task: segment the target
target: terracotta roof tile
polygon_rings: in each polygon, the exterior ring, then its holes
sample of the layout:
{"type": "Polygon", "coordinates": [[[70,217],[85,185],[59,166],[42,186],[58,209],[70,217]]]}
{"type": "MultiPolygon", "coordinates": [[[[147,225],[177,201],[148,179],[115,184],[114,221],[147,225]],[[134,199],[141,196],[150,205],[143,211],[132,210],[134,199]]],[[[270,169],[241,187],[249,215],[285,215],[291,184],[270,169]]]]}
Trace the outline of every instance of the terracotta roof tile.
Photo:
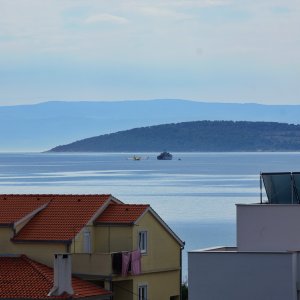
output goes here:
{"type": "MultiPolygon", "coordinates": [[[[93,216],[110,197],[110,195],[38,195],[39,198],[49,201],[47,207],[35,215],[20,231],[13,239],[13,241],[70,241],[87,223],[93,216]]],[[[32,201],[33,195],[22,195],[23,202],[32,201]]],[[[15,203],[14,195],[6,196],[8,202],[15,203]]],[[[13,211],[13,209],[19,209],[10,207],[8,211],[13,211]]]]}
{"type": "Polygon", "coordinates": [[[32,212],[48,202],[50,200],[46,197],[41,197],[38,195],[31,195],[29,198],[29,195],[0,195],[0,208],[1,206],[0,215],[0,225],[8,225],[17,221],[21,219],[32,212]]]}
{"type": "Polygon", "coordinates": [[[112,224],[130,224],[135,222],[145,211],[145,210],[149,208],[149,205],[143,204],[144,205],[128,204],[110,204],[101,215],[97,218],[95,222],[99,224],[103,224],[107,223],[112,224]]]}
{"type": "MultiPolygon", "coordinates": [[[[58,297],[53,296],[49,297],[47,295],[53,286],[53,269],[34,261],[23,255],[19,257],[0,257],[0,298],[11,299],[46,299],[69,298],[70,296],[66,294],[58,297]]],[[[107,291],[100,287],[75,277],[72,277],[72,285],[74,292],[73,298],[84,298],[111,294],[111,292],[107,291]]]]}

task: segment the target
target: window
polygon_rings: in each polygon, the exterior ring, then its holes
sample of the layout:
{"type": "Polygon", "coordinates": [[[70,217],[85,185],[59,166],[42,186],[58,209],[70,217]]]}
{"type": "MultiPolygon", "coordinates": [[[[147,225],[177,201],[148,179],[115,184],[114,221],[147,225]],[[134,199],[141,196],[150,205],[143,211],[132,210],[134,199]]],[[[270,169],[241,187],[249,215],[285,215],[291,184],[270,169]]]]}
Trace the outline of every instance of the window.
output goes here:
{"type": "Polygon", "coordinates": [[[91,234],[89,230],[87,229],[85,229],[83,236],[83,243],[84,253],[91,253],[91,234]]]}
{"type": "Polygon", "coordinates": [[[147,231],[140,231],[139,234],[139,248],[141,252],[142,253],[146,253],[147,251],[147,231]]]}
{"type": "Polygon", "coordinates": [[[147,285],[140,285],[138,288],[138,300],[145,300],[149,299],[147,297],[147,285]]]}

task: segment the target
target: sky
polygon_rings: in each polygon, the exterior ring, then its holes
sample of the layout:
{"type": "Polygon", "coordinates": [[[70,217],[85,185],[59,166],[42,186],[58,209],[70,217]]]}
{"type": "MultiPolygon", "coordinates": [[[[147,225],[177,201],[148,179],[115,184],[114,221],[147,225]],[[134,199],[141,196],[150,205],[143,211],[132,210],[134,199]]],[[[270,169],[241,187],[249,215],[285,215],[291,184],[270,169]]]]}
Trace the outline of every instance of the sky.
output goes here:
{"type": "Polygon", "coordinates": [[[10,105],[36,103],[53,100],[99,100],[104,101],[144,99],[186,99],[211,102],[253,102],[267,104],[300,104],[300,0],[114,0],[0,0],[0,105],[10,105]]]}

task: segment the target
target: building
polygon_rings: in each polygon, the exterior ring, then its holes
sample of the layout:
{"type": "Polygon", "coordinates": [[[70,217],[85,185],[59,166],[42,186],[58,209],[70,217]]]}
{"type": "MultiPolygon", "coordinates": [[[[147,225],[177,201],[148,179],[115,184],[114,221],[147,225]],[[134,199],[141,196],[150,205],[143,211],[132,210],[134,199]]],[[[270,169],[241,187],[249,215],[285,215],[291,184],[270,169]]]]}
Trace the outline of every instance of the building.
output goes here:
{"type": "Polygon", "coordinates": [[[264,184],[268,200],[263,204],[261,192],[261,200],[259,204],[244,205],[238,204],[236,208],[237,214],[237,247],[219,247],[188,252],[189,264],[189,300],[196,300],[287,300],[300,300],[300,236],[298,232],[300,228],[300,173],[262,173],[261,180],[264,184]]]}
{"type": "MultiPolygon", "coordinates": [[[[181,254],[184,244],[180,239],[155,212],[149,205],[141,205],[125,204],[110,195],[0,195],[0,258],[10,262],[17,261],[24,263],[38,264],[49,273],[54,274],[51,282],[55,282],[55,274],[60,274],[60,269],[67,274],[70,268],[69,280],[72,284],[75,279],[90,285],[98,289],[95,295],[88,296],[84,294],[81,298],[88,297],[92,299],[135,300],[157,299],[180,300],[181,274],[181,254]],[[62,255],[63,258],[59,264],[54,263],[62,255]],[[49,269],[54,267],[54,272],[49,269]]],[[[7,279],[0,274],[0,299],[9,298],[1,295],[1,286],[7,279]]],[[[73,290],[76,296],[76,284],[73,290]]],[[[30,296],[22,298],[31,300],[30,296]]],[[[20,271],[16,269],[16,277],[20,271]]]]}

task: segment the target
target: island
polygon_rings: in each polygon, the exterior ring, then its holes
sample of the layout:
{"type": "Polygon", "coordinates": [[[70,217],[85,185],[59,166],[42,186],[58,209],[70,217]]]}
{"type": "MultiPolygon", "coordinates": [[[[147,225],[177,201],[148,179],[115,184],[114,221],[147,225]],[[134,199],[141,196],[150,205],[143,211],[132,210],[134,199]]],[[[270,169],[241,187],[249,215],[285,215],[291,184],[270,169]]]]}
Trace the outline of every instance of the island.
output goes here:
{"type": "Polygon", "coordinates": [[[69,144],[58,146],[48,151],[51,152],[155,152],[161,153],[165,148],[172,152],[218,152],[247,151],[300,151],[300,125],[272,122],[225,121],[195,121],[188,122],[165,124],[131,129],[84,139],[69,144]]]}

